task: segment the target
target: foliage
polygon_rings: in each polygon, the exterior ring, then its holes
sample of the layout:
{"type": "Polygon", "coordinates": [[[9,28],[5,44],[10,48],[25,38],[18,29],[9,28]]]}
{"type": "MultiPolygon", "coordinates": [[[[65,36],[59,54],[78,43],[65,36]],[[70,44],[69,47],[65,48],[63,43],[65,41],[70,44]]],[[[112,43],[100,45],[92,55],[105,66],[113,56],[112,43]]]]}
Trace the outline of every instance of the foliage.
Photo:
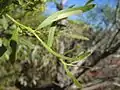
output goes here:
{"type": "MultiPolygon", "coordinates": [[[[9,65],[14,68],[15,66],[16,60],[23,59],[24,61],[27,57],[27,60],[31,59],[31,62],[33,62],[33,58],[37,53],[35,52],[34,54],[35,46],[33,43],[41,43],[37,45],[42,45],[48,52],[45,52],[46,55],[50,55],[48,53],[49,52],[54,55],[55,57],[59,58],[58,60],[64,65],[64,69],[65,69],[67,73],[76,85],[81,88],[81,86],[79,82],[77,80],[72,74],[67,67],[73,66],[73,64],[81,60],[83,60],[91,54],[91,52],[86,52],[79,55],[77,55],[73,57],[69,57],[59,54],[56,50],[55,52],[55,47],[53,47],[53,45],[55,42],[56,37],[59,36],[56,34],[59,34],[60,30],[55,30],[57,29],[57,25],[56,22],[62,19],[70,16],[74,14],[79,14],[77,13],[85,12],[93,8],[94,8],[95,5],[93,4],[87,4],[84,6],[83,7],[71,8],[64,10],[59,11],[50,16],[46,19],[39,25],[37,24],[41,22],[40,21],[36,22],[37,21],[31,22],[34,20],[30,19],[32,20],[27,22],[28,18],[37,17],[38,20],[40,17],[35,15],[37,15],[42,11],[38,10],[40,5],[46,3],[42,0],[39,4],[38,2],[39,0],[32,1],[28,0],[20,0],[16,1],[12,1],[12,3],[10,3],[3,8],[3,11],[5,11],[6,6],[8,10],[10,10],[11,11],[7,12],[9,14],[4,15],[3,12],[1,12],[2,16],[0,27],[0,32],[2,36],[0,36],[1,40],[1,44],[0,49],[2,52],[0,52],[1,60],[7,60],[2,62],[6,62],[6,61],[10,62],[9,65]],[[30,58],[28,58],[30,53],[33,48],[32,57],[30,58]],[[23,49],[27,49],[28,47],[28,51],[23,49]],[[28,16],[31,14],[33,16],[28,16]],[[12,20],[13,22],[10,21],[12,20]],[[22,45],[23,43],[23,47],[22,45]],[[22,49],[22,53],[21,51],[22,49]]],[[[86,40],[88,40],[89,39],[83,36],[72,35],[72,33],[69,37],[86,40]]],[[[33,79],[31,83],[36,84],[36,83],[33,79]]],[[[27,84],[25,82],[21,82],[25,85],[27,84]]],[[[20,72],[16,70],[15,70],[14,72],[20,72]]],[[[39,58],[44,57],[41,55],[42,56],[37,58],[39,58]]],[[[42,53],[43,52],[39,53],[42,54],[42,53]]]]}

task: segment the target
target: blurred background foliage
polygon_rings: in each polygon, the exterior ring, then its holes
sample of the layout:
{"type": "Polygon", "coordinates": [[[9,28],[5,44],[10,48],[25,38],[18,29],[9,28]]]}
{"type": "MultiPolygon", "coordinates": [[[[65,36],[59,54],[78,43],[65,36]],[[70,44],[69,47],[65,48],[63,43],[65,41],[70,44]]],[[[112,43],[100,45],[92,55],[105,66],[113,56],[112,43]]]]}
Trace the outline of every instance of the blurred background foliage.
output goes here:
{"type": "MultiPolygon", "coordinates": [[[[34,38],[31,38],[29,33],[27,32],[22,33],[22,29],[19,35],[19,37],[17,49],[15,52],[17,57],[17,59],[9,57],[11,54],[12,56],[13,49],[10,45],[10,42],[13,35],[15,29],[21,29],[19,28],[4,15],[7,13],[9,14],[17,20],[28,26],[30,26],[33,28],[34,28],[41,22],[46,18],[43,14],[44,11],[46,6],[45,7],[46,1],[44,0],[6,0],[1,0],[0,3],[0,50],[2,58],[1,56],[0,59],[0,66],[1,70],[0,75],[1,80],[0,81],[0,85],[1,89],[0,90],[5,90],[5,87],[12,86],[14,86],[16,81],[20,75],[20,73],[22,69],[22,64],[29,62],[30,63],[28,64],[33,65],[29,67],[34,67],[34,65],[30,64],[32,61],[33,60],[37,62],[38,60],[40,61],[41,59],[41,63],[39,63],[39,65],[43,65],[40,70],[44,69],[43,68],[47,70],[47,65],[49,61],[49,60],[46,59],[46,63],[45,64],[42,60],[43,56],[47,57],[43,54],[46,54],[47,51],[42,48],[42,46],[37,46],[39,45],[37,40],[33,37],[34,38]],[[6,54],[2,55],[2,52],[4,53],[6,54]],[[4,48],[6,47],[7,49],[4,48]],[[42,55],[41,53],[42,51],[42,55]]],[[[29,82],[23,79],[20,79],[22,83],[24,83],[29,82]],[[24,82],[25,81],[27,82],[24,82]]],[[[36,82],[31,80],[30,82],[35,83],[36,82]]],[[[30,73],[31,73],[31,71],[27,71],[30,73]]],[[[37,77],[35,77],[35,81],[36,80],[37,77]]],[[[50,68],[49,66],[48,70],[50,68]]],[[[48,73],[47,71],[45,72],[48,73]]],[[[31,77],[32,79],[32,76],[31,77]]]]}

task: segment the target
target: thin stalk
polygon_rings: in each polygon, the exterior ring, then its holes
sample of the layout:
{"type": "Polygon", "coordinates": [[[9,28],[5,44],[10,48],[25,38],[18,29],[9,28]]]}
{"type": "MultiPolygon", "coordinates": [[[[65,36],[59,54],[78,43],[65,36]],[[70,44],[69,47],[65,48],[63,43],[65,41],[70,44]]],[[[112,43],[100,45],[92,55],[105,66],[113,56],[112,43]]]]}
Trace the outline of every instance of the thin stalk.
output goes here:
{"type": "Polygon", "coordinates": [[[15,23],[20,26],[26,29],[34,35],[46,49],[51,53],[57,57],[67,60],[69,60],[73,61],[78,59],[79,61],[79,58],[73,58],[67,57],[58,53],[54,51],[43,41],[42,40],[35,32],[32,28],[26,26],[18,22],[9,15],[7,14],[5,15],[15,23]]]}

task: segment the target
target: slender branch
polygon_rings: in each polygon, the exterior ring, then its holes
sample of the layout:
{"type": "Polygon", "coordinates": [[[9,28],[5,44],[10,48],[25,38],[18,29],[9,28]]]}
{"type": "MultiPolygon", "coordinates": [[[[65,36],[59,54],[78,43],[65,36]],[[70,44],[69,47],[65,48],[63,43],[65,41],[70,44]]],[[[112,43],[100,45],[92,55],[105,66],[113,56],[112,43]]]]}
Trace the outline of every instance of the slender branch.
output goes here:
{"type": "Polygon", "coordinates": [[[104,87],[112,85],[110,84],[112,83],[107,81],[105,82],[101,82],[103,83],[96,84],[90,87],[83,88],[82,90],[92,90],[97,89],[101,87],[104,87]]]}
{"type": "Polygon", "coordinates": [[[120,33],[120,30],[118,28],[117,31],[114,33],[113,34],[112,38],[111,38],[107,47],[107,48],[112,47],[110,46],[114,43],[113,42],[118,34],[120,33]]]}
{"type": "Polygon", "coordinates": [[[13,19],[12,17],[7,14],[5,15],[15,23],[20,26],[24,28],[33,34],[40,42],[48,51],[57,57],[65,60],[75,61],[76,60],[81,60],[81,56],[79,57],[80,56],[73,58],[67,57],[56,52],[51,49],[40,37],[36,34],[35,30],[33,30],[33,29],[22,24],[13,19]]]}

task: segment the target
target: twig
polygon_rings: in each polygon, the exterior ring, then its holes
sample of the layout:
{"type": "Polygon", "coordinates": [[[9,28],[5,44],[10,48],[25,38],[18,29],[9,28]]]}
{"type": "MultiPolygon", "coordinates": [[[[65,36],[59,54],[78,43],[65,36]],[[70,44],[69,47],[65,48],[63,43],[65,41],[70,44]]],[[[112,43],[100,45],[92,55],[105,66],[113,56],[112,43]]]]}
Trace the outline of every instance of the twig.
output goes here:
{"type": "Polygon", "coordinates": [[[113,82],[113,85],[120,87],[120,84],[116,82],[113,82]]]}
{"type": "Polygon", "coordinates": [[[94,85],[90,87],[83,88],[82,90],[92,90],[96,89],[100,87],[105,87],[111,85],[111,82],[105,81],[107,82],[104,82],[94,85]]]}

